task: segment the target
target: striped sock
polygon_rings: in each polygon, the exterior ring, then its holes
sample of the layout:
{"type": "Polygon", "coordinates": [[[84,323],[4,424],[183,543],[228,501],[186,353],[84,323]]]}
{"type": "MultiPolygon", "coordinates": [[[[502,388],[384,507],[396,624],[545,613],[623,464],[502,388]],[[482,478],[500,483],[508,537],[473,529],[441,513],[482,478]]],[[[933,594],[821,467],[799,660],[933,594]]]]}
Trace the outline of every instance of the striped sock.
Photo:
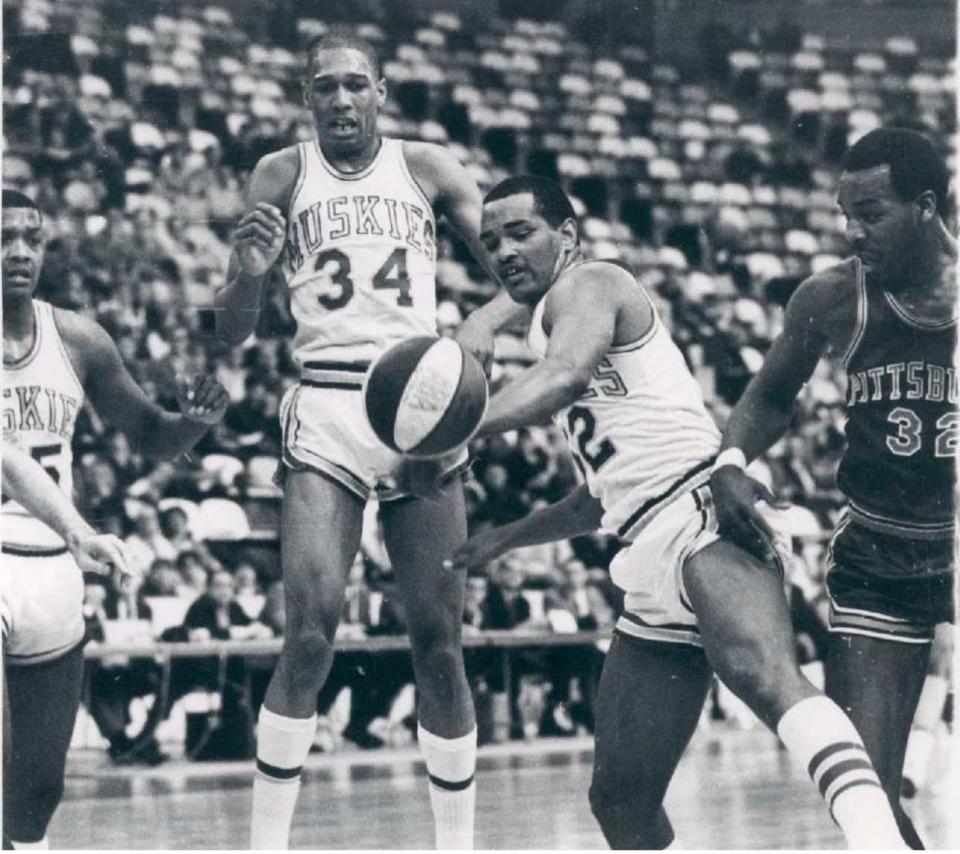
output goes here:
{"type": "Polygon", "coordinates": [[[476,788],[474,777],[476,761],[476,748],[477,732],[475,727],[467,734],[459,738],[445,739],[433,734],[419,726],[418,731],[419,744],[427,766],[430,798],[435,824],[435,841],[437,850],[471,850],[473,846],[474,817],[476,788]]]}
{"type": "Polygon", "coordinates": [[[257,728],[257,768],[254,778],[250,839],[250,849],[288,849],[289,834],[300,786],[300,776],[303,764],[309,752],[316,731],[316,715],[306,719],[291,718],[276,714],[262,705],[257,728]]]}
{"type": "Polygon", "coordinates": [[[825,696],[819,695],[801,701],[789,709],[778,722],[777,732],[787,749],[803,763],[852,849],[906,849],[899,831],[888,800],[871,761],[853,724],[838,706],[825,696]]]}

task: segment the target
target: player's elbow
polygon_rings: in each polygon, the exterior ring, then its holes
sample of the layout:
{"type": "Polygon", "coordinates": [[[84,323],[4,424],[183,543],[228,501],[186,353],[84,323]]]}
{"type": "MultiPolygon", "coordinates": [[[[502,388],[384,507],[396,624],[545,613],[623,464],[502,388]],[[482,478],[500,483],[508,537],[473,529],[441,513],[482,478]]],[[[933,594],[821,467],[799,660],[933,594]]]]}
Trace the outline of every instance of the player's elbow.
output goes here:
{"type": "Polygon", "coordinates": [[[556,363],[553,367],[553,374],[554,386],[561,399],[563,406],[570,405],[581,397],[588,388],[592,377],[592,372],[576,366],[556,363]]]}

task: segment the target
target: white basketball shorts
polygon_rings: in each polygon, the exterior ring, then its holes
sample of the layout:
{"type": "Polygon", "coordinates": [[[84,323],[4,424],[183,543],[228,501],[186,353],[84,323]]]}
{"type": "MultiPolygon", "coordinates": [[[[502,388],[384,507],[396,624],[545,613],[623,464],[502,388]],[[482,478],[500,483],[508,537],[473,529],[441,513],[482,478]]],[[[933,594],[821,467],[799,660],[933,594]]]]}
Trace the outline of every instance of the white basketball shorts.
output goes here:
{"type": "MultiPolygon", "coordinates": [[[[698,623],[684,588],[682,569],[687,559],[719,539],[716,516],[708,484],[704,484],[678,494],[633,528],[635,533],[631,543],[617,554],[610,566],[611,578],[625,593],[625,609],[615,629],[624,634],[649,640],[701,646],[698,623]]],[[[789,533],[784,523],[783,511],[760,504],[762,514],[775,533],[775,547],[782,572],[792,553],[789,533]]]]}
{"type": "Polygon", "coordinates": [[[50,555],[43,554],[31,555],[5,547],[2,556],[2,589],[0,593],[0,616],[3,630],[5,662],[12,665],[24,665],[40,663],[63,655],[83,640],[85,629],[82,608],[84,589],[82,572],[68,551],[50,555]]]}
{"type": "MultiPolygon", "coordinates": [[[[391,486],[390,475],[403,457],[379,441],[368,422],[362,406],[361,375],[354,386],[347,383],[333,384],[302,382],[286,391],[280,407],[280,416],[283,433],[283,466],[295,470],[310,470],[342,486],[365,502],[371,497],[386,501],[407,497],[391,486]]],[[[468,456],[465,450],[450,471],[466,468],[468,456]]]]}

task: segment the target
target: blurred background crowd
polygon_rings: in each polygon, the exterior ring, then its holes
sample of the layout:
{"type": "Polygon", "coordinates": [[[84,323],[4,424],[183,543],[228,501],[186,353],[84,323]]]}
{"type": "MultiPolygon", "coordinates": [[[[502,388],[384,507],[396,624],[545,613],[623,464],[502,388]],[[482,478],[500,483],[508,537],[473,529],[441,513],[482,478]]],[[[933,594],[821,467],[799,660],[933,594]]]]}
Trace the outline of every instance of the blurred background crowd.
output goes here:
{"type": "MultiPolygon", "coordinates": [[[[476,2],[332,2],[240,0],[229,4],[107,0],[8,0],[4,5],[3,184],[30,193],[44,212],[50,239],[38,296],[96,318],[114,338],[130,371],[151,397],[172,407],[177,376],[212,370],[231,395],[229,412],[187,458],[156,466],[86,409],[78,422],[75,456],[79,505],[99,527],[125,538],[136,554],[135,582],[123,589],[111,579],[88,578],[87,607],[91,639],[123,642],[132,621],[149,637],[182,640],[271,637],[283,632],[282,595],[276,546],[279,493],[272,480],[280,451],[279,399],[296,377],[290,354],[292,322],[281,286],[272,282],[256,337],[231,350],[214,340],[205,308],[224,278],[231,230],[242,209],[243,180],[260,155],[311,135],[311,119],[299,96],[303,46],[334,24],[348,22],[379,47],[390,95],[380,120],[383,134],[445,142],[485,189],[509,174],[526,171],[557,178],[575,199],[587,256],[619,258],[631,265],[655,300],[721,425],[780,328],[783,306],[802,277],[836,262],[845,253],[833,189],[838,161],[851,141],[882,123],[928,131],[956,166],[955,48],[952,5],[941,0],[808,0],[791,3],[728,0],[719,19],[709,4],[648,0],[622,16],[617,2],[500,2],[497,13],[476,2]]],[[[515,554],[468,580],[467,631],[491,628],[561,631],[610,627],[620,604],[604,570],[618,543],[596,535],[515,554]]],[[[795,427],[755,468],[777,494],[793,503],[796,562],[791,575],[798,614],[809,613],[807,655],[815,659],[825,537],[842,505],[833,477],[843,446],[843,387],[839,367],[822,364],[800,398],[795,427]]],[[[467,490],[470,530],[506,523],[566,494],[577,478],[558,431],[546,424],[476,443],[467,490]]],[[[372,504],[345,606],[345,634],[403,633],[403,616],[372,504]]],[[[515,671],[542,678],[542,730],[590,727],[589,695],[601,652],[589,647],[583,657],[531,652],[515,671]]],[[[353,677],[363,668],[349,662],[320,699],[334,708],[342,686],[370,695],[348,715],[347,732],[372,747],[370,720],[405,721],[405,665],[379,663],[380,689],[353,677]]],[[[448,332],[495,291],[461,244],[441,229],[438,283],[440,332],[448,332]]],[[[130,697],[157,689],[151,667],[102,663],[92,711],[115,756],[125,756],[130,697]]],[[[522,329],[499,335],[493,388],[531,363],[522,329]]],[[[478,694],[503,692],[496,665],[476,654],[470,666],[478,694]]],[[[193,666],[174,676],[171,698],[225,676],[193,666]]]]}

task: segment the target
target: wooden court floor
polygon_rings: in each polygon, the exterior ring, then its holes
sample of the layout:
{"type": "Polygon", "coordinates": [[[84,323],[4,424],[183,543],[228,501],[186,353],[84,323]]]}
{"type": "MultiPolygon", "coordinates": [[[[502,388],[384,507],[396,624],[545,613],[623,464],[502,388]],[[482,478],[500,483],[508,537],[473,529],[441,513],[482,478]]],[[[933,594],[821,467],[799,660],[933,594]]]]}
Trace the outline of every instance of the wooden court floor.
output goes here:
{"type": "MultiPolygon", "coordinates": [[[[171,763],[155,770],[112,769],[97,754],[71,755],[66,796],[51,826],[51,846],[84,849],[244,848],[247,844],[252,763],[171,763]]],[[[839,849],[845,846],[809,782],[765,730],[725,730],[698,732],[671,785],[666,804],[683,847],[699,849],[839,849]]],[[[432,847],[432,828],[422,767],[416,750],[311,755],[290,841],[294,848],[331,849],[420,849],[432,847]]],[[[590,739],[567,739],[484,747],[478,764],[477,847],[493,849],[538,849],[605,848],[586,801],[592,755],[590,739]]],[[[943,741],[930,787],[907,805],[930,848],[960,849],[960,789],[956,765],[956,744],[943,741]]]]}

